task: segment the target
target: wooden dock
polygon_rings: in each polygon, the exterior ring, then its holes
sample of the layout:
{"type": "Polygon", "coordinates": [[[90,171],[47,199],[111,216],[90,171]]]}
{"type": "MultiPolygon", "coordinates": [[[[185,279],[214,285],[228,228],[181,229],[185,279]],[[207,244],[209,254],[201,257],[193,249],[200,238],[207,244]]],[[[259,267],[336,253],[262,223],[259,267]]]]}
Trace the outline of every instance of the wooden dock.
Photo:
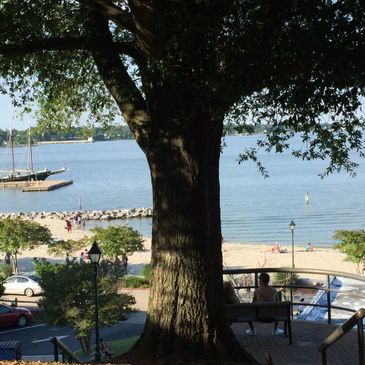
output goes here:
{"type": "Polygon", "coordinates": [[[46,180],[42,181],[36,181],[14,182],[10,182],[0,183],[0,188],[9,188],[20,189],[24,192],[34,192],[49,191],[57,189],[73,184],[73,180],[46,180]]]}

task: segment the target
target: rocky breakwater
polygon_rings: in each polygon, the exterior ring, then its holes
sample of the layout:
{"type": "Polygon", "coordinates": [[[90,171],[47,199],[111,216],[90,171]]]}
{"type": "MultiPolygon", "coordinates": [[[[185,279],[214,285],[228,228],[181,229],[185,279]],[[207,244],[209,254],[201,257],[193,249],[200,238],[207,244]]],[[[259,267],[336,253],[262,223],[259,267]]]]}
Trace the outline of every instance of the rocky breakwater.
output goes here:
{"type": "Polygon", "coordinates": [[[79,211],[47,212],[31,212],[9,213],[0,213],[0,219],[9,218],[14,218],[19,217],[27,219],[44,219],[48,218],[53,219],[59,219],[64,220],[69,219],[73,219],[79,216],[84,220],[107,220],[120,219],[141,218],[152,217],[153,208],[135,208],[131,209],[126,209],[104,210],[83,211],[79,211]]]}

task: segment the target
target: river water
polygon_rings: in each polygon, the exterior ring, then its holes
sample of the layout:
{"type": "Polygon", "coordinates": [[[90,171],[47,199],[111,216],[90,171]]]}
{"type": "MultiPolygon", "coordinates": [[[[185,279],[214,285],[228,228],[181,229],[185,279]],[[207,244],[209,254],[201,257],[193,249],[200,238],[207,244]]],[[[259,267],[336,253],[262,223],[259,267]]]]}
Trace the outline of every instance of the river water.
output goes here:
{"type": "MultiPolygon", "coordinates": [[[[226,241],[259,242],[271,243],[277,240],[284,244],[291,243],[291,232],[288,226],[291,220],[296,221],[295,244],[302,244],[309,240],[315,245],[333,245],[332,236],[335,229],[363,229],[365,222],[365,168],[363,160],[358,160],[361,164],[355,179],[344,173],[331,175],[323,180],[317,175],[325,169],[325,162],[321,161],[304,162],[293,158],[288,152],[280,155],[262,153],[260,156],[271,177],[265,179],[261,176],[254,164],[250,162],[238,165],[237,161],[238,155],[246,147],[252,146],[257,136],[230,136],[226,137],[220,166],[221,192],[222,232],[226,241]],[[307,191],[309,195],[309,205],[305,205],[305,195],[307,191]]],[[[80,199],[82,209],[91,210],[142,207],[152,207],[152,198],[148,166],[142,153],[134,140],[124,140],[86,144],[72,144],[42,145],[32,149],[36,167],[56,169],[66,165],[68,171],[52,178],[73,180],[73,185],[55,191],[47,192],[24,193],[19,190],[0,189],[0,212],[41,211],[70,211],[79,209],[80,199]]],[[[151,236],[151,219],[134,219],[126,222],[147,236],[151,236]]],[[[26,161],[26,148],[15,148],[15,159],[21,163],[26,161]]],[[[0,169],[5,168],[9,160],[5,150],[0,149],[0,169]]]]}

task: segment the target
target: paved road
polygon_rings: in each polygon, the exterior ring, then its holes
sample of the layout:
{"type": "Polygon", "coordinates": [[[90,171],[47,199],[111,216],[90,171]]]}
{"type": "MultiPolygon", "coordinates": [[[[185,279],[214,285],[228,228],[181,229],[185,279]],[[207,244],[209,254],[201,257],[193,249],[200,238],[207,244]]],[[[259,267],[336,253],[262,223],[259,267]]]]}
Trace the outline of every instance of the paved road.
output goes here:
{"type": "MultiPolygon", "coordinates": [[[[52,345],[50,339],[55,336],[59,337],[70,349],[74,351],[80,348],[79,342],[75,339],[72,329],[68,326],[63,327],[55,326],[50,326],[40,323],[33,323],[33,324],[24,328],[15,328],[17,327],[2,329],[0,332],[0,341],[19,340],[21,341],[22,351],[22,356],[28,356],[51,355],[53,351],[52,345]]],[[[100,335],[108,341],[137,336],[142,332],[146,316],[145,312],[139,312],[130,315],[128,320],[119,322],[114,326],[110,327],[101,328],[100,335]]]]}

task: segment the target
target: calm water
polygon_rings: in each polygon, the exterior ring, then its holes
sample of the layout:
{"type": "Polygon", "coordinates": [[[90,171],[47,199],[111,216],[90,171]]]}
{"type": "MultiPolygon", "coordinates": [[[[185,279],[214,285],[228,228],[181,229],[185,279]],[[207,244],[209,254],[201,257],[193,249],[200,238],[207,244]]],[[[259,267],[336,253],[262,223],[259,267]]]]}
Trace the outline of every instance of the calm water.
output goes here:
{"type": "MultiPolygon", "coordinates": [[[[284,245],[291,243],[291,233],[287,225],[292,219],[296,222],[295,242],[299,244],[308,241],[318,244],[332,244],[331,236],[336,229],[363,229],[365,222],[365,170],[363,160],[355,179],[345,174],[335,174],[323,180],[317,176],[326,167],[323,161],[303,162],[292,158],[288,153],[280,155],[263,155],[262,160],[269,171],[271,178],[263,179],[253,163],[237,164],[237,156],[245,146],[252,146],[256,136],[242,137],[235,136],[225,138],[226,145],[221,160],[221,190],[222,230],[226,241],[261,242],[281,241],[284,245]],[[309,207],[305,206],[305,192],[309,192],[309,207]]],[[[88,144],[46,145],[34,148],[34,159],[39,168],[46,167],[56,169],[62,166],[67,166],[69,171],[53,178],[72,179],[75,184],[52,192],[24,193],[18,190],[0,190],[0,212],[21,211],[78,210],[81,197],[82,208],[87,210],[141,207],[152,207],[149,171],[144,156],[134,141],[128,140],[88,144]]],[[[127,222],[146,235],[151,235],[151,219],[138,219],[127,222]]],[[[25,148],[16,148],[16,161],[25,161],[25,148]]],[[[5,154],[5,150],[1,149],[0,168],[4,168],[8,158],[5,154]]]]}

